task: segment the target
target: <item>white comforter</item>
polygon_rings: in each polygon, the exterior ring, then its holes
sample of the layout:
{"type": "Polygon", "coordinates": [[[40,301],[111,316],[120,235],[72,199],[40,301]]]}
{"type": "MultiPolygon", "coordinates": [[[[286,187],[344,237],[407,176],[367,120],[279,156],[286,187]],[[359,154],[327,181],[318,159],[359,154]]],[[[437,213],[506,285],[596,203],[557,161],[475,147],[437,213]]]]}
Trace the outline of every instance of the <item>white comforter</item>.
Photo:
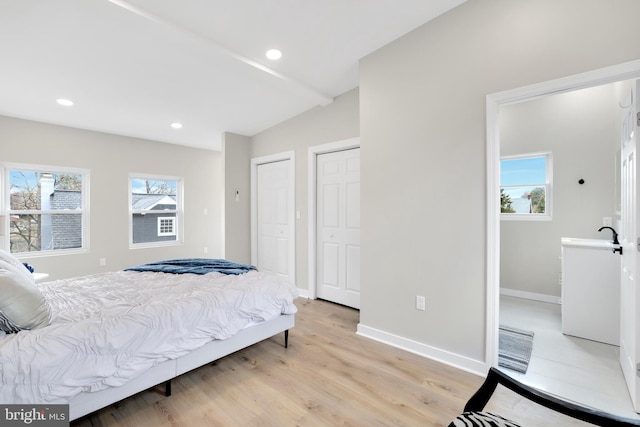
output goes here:
{"type": "Polygon", "coordinates": [[[251,323],[272,319],[281,314],[292,314],[297,311],[293,301],[297,296],[296,288],[275,276],[254,271],[237,276],[214,273],[203,275],[120,271],[106,274],[43,283],[39,285],[52,310],[51,324],[44,328],[0,337],[0,403],[46,403],[65,402],[82,391],[96,391],[112,386],[122,385],[145,370],[165,360],[179,357],[215,339],[226,339],[251,323]]]}

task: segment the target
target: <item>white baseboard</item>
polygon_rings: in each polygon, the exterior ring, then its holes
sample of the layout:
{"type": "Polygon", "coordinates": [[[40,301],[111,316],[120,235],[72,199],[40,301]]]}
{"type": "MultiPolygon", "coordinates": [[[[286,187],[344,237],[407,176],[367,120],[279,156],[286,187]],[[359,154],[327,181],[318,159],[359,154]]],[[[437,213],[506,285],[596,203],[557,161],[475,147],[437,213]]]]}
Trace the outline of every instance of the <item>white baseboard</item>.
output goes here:
{"type": "Polygon", "coordinates": [[[424,357],[480,376],[485,377],[489,368],[487,363],[472,359],[443,350],[415,341],[367,326],[360,323],[359,322],[356,333],[362,336],[424,357]]]}
{"type": "Polygon", "coordinates": [[[310,294],[309,290],[305,289],[302,289],[298,288],[298,291],[299,297],[308,299],[310,298],[310,294]]]}
{"type": "Polygon", "coordinates": [[[505,288],[500,288],[500,294],[503,295],[526,299],[548,303],[561,304],[561,297],[544,294],[541,294],[523,291],[505,288]]]}

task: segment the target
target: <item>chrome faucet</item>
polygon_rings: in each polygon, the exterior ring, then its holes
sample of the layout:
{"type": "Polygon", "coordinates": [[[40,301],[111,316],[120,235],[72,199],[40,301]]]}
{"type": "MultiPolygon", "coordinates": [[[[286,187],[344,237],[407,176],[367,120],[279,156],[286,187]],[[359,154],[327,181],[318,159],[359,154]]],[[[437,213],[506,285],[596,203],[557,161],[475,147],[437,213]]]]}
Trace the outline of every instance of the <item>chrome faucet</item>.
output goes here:
{"type": "Polygon", "coordinates": [[[613,250],[614,253],[619,251],[622,256],[622,248],[619,243],[618,238],[618,234],[615,230],[615,229],[609,226],[604,226],[597,230],[600,232],[604,229],[609,229],[611,230],[613,235],[613,239],[612,241],[613,245],[618,245],[618,247],[614,247],[613,250]]]}

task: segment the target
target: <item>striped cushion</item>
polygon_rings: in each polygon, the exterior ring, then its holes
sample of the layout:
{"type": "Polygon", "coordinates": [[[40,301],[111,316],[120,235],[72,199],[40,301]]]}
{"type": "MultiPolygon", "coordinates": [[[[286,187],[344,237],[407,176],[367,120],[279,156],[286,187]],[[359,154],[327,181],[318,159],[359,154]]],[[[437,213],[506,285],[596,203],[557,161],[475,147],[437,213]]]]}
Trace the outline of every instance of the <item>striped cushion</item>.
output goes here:
{"type": "Polygon", "coordinates": [[[514,422],[497,415],[487,412],[464,412],[448,425],[451,427],[473,427],[477,426],[482,427],[521,427],[520,425],[514,422]]]}
{"type": "Polygon", "coordinates": [[[16,333],[18,332],[22,329],[7,317],[0,311],[0,331],[2,331],[6,333],[16,333]]]}

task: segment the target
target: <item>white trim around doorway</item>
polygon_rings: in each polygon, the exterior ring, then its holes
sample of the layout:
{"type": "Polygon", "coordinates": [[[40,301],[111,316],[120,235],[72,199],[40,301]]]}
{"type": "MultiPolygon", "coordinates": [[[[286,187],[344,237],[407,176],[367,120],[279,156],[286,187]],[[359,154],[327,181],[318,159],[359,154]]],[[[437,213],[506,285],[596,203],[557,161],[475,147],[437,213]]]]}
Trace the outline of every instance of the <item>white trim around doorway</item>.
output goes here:
{"type": "Polygon", "coordinates": [[[500,291],[500,224],[499,169],[500,161],[499,106],[507,104],[527,100],[543,96],[567,92],[630,79],[640,78],[640,59],[625,63],[558,79],[488,95],[486,99],[486,115],[487,143],[486,148],[487,190],[487,283],[486,350],[485,354],[486,370],[491,366],[497,366],[498,358],[499,299],[500,291]]]}

